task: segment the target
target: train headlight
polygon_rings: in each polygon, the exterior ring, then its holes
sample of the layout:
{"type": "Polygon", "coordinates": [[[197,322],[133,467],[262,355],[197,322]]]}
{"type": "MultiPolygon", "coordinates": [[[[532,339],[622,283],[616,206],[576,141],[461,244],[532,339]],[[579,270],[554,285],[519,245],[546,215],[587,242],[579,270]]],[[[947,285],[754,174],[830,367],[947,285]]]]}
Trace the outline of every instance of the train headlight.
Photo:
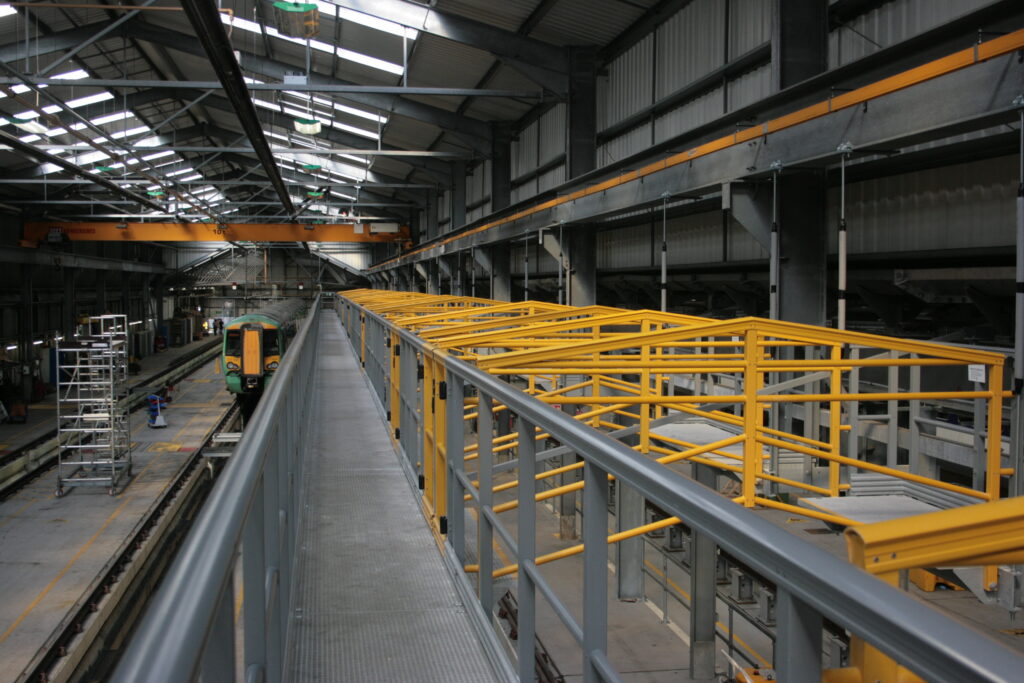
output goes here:
{"type": "Polygon", "coordinates": [[[227,362],[226,365],[227,369],[230,370],[235,371],[240,369],[239,365],[233,362],[227,362]]]}
{"type": "Polygon", "coordinates": [[[266,369],[271,371],[275,371],[278,367],[279,366],[278,362],[274,361],[266,365],[266,369]]]}

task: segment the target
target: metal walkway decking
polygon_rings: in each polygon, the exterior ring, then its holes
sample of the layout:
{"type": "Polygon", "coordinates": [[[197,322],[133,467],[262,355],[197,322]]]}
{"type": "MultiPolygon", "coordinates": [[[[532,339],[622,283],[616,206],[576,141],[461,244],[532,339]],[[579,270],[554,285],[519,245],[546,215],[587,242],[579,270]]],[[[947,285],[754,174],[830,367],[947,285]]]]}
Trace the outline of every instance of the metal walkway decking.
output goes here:
{"type": "Polygon", "coordinates": [[[496,680],[427,525],[418,508],[345,334],[335,314],[326,311],[320,331],[320,359],[315,388],[314,428],[302,495],[306,505],[296,568],[297,583],[285,679],[299,681],[373,680],[378,681],[466,681],[475,683],[496,680]]]}

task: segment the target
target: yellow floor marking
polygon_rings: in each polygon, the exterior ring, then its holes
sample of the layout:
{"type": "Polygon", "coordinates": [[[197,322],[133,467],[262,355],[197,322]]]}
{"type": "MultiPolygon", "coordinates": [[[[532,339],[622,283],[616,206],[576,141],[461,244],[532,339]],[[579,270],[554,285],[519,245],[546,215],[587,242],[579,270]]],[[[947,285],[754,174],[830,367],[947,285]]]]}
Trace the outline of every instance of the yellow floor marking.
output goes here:
{"type": "Polygon", "coordinates": [[[0,527],[4,526],[22,513],[29,507],[40,500],[40,498],[34,498],[29,500],[21,507],[8,516],[2,521],[0,521],[0,527]]]}
{"type": "Polygon", "coordinates": [[[147,452],[178,452],[182,444],[172,442],[154,442],[147,447],[147,452]]]}
{"type": "MultiPolygon", "coordinates": [[[[684,590],[670,578],[667,578],[664,573],[648,560],[645,559],[644,564],[653,571],[660,577],[665,578],[669,586],[684,597],[688,601],[691,599],[690,594],[684,590]]],[[[761,666],[767,668],[771,666],[770,662],[768,661],[737,635],[733,632],[733,641],[751,654],[756,659],[760,662],[761,666]]],[[[729,630],[727,626],[720,621],[716,621],[716,625],[728,636],[729,630]]]]}
{"type": "Polygon", "coordinates": [[[191,382],[198,383],[209,383],[213,380],[209,378],[205,378],[201,379],[194,379],[190,380],[191,382]]]}
{"type": "Polygon", "coordinates": [[[0,637],[0,645],[4,642],[39,604],[104,531],[120,514],[127,505],[133,500],[135,496],[129,496],[107,519],[103,524],[75,554],[72,558],[26,608],[0,637]]]}

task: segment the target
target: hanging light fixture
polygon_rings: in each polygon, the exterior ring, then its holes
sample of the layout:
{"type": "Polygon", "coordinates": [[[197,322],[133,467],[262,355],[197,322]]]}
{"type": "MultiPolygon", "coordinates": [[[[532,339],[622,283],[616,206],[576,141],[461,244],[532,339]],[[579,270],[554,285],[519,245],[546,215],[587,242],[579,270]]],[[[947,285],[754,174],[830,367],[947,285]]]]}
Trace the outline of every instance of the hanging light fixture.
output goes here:
{"type": "Polygon", "coordinates": [[[24,119],[9,115],[1,117],[6,122],[13,125],[23,131],[33,134],[41,135],[47,132],[48,128],[34,119],[24,119]]]}
{"type": "Polygon", "coordinates": [[[319,134],[322,128],[321,122],[314,118],[307,118],[305,119],[295,119],[294,124],[295,130],[300,133],[308,135],[315,135],[319,134]]]}
{"type": "Polygon", "coordinates": [[[280,34],[298,38],[309,38],[317,36],[319,31],[319,11],[316,3],[308,3],[283,1],[273,2],[275,24],[280,34]]]}

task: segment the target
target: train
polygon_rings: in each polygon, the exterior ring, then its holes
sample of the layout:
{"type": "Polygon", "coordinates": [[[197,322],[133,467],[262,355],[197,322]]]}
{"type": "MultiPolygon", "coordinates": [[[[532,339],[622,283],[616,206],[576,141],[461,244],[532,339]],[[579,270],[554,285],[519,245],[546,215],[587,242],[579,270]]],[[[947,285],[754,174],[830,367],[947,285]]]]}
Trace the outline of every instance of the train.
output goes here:
{"type": "Polygon", "coordinates": [[[224,326],[222,342],[221,368],[228,391],[241,395],[258,396],[268,384],[280,364],[289,343],[297,328],[297,321],[307,304],[306,300],[288,299],[270,305],[255,313],[251,313],[237,317],[224,326]]]}

